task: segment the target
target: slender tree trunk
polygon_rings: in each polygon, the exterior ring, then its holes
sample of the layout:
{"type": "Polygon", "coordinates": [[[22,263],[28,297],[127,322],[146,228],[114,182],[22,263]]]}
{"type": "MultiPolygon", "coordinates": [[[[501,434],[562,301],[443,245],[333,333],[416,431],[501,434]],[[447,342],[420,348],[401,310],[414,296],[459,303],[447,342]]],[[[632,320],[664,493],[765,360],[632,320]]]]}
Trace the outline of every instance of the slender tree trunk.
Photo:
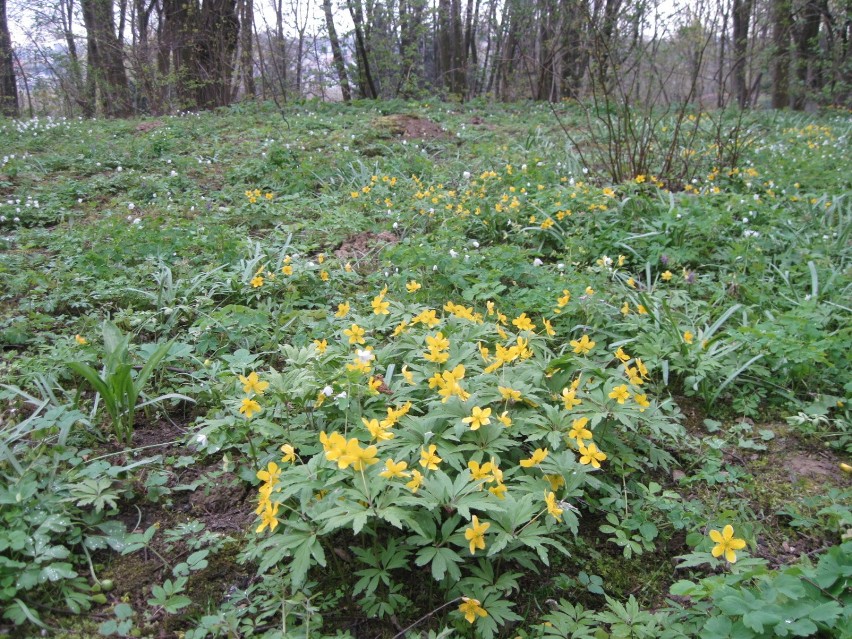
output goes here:
{"type": "Polygon", "coordinates": [[[239,10],[240,32],[240,68],[246,98],[254,98],[256,91],[254,79],[253,50],[254,1],[255,0],[240,0],[239,10]]]}
{"type": "Polygon", "coordinates": [[[18,117],[19,109],[16,78],[15,74],[13,50],[8,26],[6,6],[6,0],[0,0],[0,115],[12,117],[18,117]]]}
{"type": "Polygon", "coordinates": [[[749,104],[749,91],[746,79],[747,71],[746,63],[747,59],[749,24],[751,20],[753,0],[733,0],[733,64],[732,73],[733,91],[740,108],[746,108],[749,104]]]}
{"type": "Polygon", "coordinates": [[[345,62],[340,44],[334,22],[331,3],[331,0],[323,0],[323,7],[325,18],[334,64],[341,90],[342,98],[344,102],[351,102],[351,91],[346,70],[345,62]]]}
{"type": "Polygon", "coordinates": [[[729,13],[726,5],[723,10],[718,66],[717,85],[717,107],[721,109],[726,105],[726,53],[728,34],[728,25],[729,13]]]}
{"type": "Polygon", "coordinates": [[[89,72],[99,93],[103,111],[109,117],[127,117],[131,112],[129,90],[126,72],[124,66],[123,53],[115,33],[112,0],[82,0],[83,17],[87,32],[89,55],[89,72]]]}
{"type": "Polygon", "coordinates": [[[373,99],[378,98],[378,94],[371,70],[369,50],[366,43],[364,14],[361,0],[347,0],[347,5],[353,21],[356,41],[356,51],[359,80],[359,91],[363,97],[373,99]]]}
{"type": "Polygon", "coordinates": [[[789,75],[790,61],[789,52],[791,12],[790,0],[773,0],[772,5],[773,37],[774,54],[773,67],[772,107],[776,109],[782,109],[789,106],[789,75]]]}
{"type": "Polygon", "coordinates": [[[819,28],[821,17],[820,8],[815,0],[808,0],[803,9],[802,23],[799,29],[797,41],[797,61],[796,65],[797,85],[797,93],[794,105],[795,110],[803,110],[806,105],[809,91],[815,88],[816,83],[814,79],[817,73],[818,57],[818,42],[819,28]]]}

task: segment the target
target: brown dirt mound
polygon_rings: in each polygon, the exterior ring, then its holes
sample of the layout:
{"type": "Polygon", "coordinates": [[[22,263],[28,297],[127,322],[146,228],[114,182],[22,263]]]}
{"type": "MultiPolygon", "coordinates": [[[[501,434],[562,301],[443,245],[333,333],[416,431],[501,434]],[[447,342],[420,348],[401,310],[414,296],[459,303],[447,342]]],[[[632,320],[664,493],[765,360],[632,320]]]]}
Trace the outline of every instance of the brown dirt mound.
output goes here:
{"type": "Polygon", "coordinates": [[[137,125],[136,131],[144,133],[163,126],[163,122],[159,121],[145,121],[137,125]]]}
{"type": "Polygon", "coordinates": [[[447,137],[448,133],[438,124],[427,119],[412,115],[404,114],[396,114],[378,118],[376,122],[376,127],[380,129],[384,129],[388,131],[393,135],[405,139],[435,139],[447,137]]]}
{"type": "Polygon", "coordinates": [[[386,246],[398,243],[399,239],[395,234],[386,231],[379,233],[367,231],[351,236],[343,241],[339,247],[334,250],[335,256],[341,260],[359,260],[370,254],[378,251],[386,246]]]}

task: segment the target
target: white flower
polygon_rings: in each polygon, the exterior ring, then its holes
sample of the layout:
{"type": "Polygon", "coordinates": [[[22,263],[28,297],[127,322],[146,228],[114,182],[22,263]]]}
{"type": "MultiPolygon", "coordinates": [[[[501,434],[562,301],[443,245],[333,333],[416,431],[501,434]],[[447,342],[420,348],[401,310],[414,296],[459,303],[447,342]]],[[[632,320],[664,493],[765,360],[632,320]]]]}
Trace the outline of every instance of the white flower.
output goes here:
{"type": "Polygon", "coordinates": [[[563,263],[558,263],[557,265],[557,269],[561,271],[564,270],[565,266],[565,264],[563,263]]]}
{"type": "Polygon", "coordinates": [[[333,390],[332,386],[328,385],[323,388],[321,392],[324,396],[328,397],[332,396],[333,392],[333,390]]]}
{"type": "Polygon", "coordinates": [[[541,266],[543,263],[543,261],[539,258],[535,258],[533,261],[533,266],[541,266]]]}
{"type": "Polygon", "coordinates": [[[342,391],[342,392],[335,396],[335,399],[343,399],[347,397],[347,395],[346,391],[342,391]]]}
{"type": "Polygon", "coordinates": [[[452,249],[449,252],[450,256],[453,258],[454,258],[458,257],[459,253],[456,251],[452,249]]]}
{"type": "Polygon", "coordinates": [[[203,433],[199,433],[196,437],[196,442],[201,446],[206,446],[208,442],[208,440],[207,435],[203,433]]]}
{"type": "Polygon", "coordinates": [[[375,359],[375,354],[370,350],[364,349],[360,349],[356,351],[356,357],[363,363],[368,363],[375,359]]]}
{"type": "Polygon", "coordinates": [[[478,248],[480,247],[480,243],[476,240],[473,240],[471,243],[474,248],[478,248]]]}
{"type": "Polygon", "coordinates": [[[132,202],[128,204],[128,209],[130,210],[134,210],[135,208],[135,204],[132,202]]]}
{"type": "Polygon", "coordinates": [[[462,175],[465,180],[469,179],[471,177],[471,173],[468,171],[464,171],[462,175]]]}

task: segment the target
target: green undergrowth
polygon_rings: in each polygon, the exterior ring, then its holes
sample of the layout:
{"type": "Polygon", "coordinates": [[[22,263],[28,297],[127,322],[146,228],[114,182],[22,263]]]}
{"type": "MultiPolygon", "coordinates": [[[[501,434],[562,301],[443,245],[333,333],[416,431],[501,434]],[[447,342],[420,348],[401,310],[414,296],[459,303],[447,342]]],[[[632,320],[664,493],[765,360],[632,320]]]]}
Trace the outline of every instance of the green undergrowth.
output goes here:
{"type": "MultiPolygon", "coordinates": [[[[712,637],[849,636],[850,618],[850,359],[850,122],[847,114],[713,114],[688,120],[697,135],[681,152],[691,177],[683,182],[649,172],[612,185],[605,166],[587,165],[545,105],[394,103],[243,105],[220,111],[131,121],[0,120],[0,474],[0,635],[238,637],[712,637]],[[723,165],[711,123],[730,125],[739,143],[737,165],[723,165]]],[[[582,151],[595,144],[576,105],[554,106],[582,151]]]]}

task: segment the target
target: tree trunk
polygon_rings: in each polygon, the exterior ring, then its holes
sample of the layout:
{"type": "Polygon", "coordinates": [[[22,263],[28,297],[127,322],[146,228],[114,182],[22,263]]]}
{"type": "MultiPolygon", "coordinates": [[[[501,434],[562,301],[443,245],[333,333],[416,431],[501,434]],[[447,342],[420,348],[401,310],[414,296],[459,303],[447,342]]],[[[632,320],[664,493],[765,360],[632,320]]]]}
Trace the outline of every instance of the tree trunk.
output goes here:
{"type": "Polygon", "coordinates": [[[791,5],[790,0],[772,0],[773,41],[774,49],[772,88],[772,107],[776,109],[782,109],[789,106],[789,69],[790,65],[789,50],[791,14],[791,5]]]}
{"type": "Polygon", "coordinates": [[[112,0],[82,0],[83,17],[86,28],[89,54],[89,73],[98,91],[103,111],[107,117],[125,117],[131,114],[131,108],[127,76],[124,66],[123,53],[115,33],[112,0]]]}
{"type": "Polygon", "coordinates": [[[16,78],[14,67],[14,59],[10,34],[8,27],[6,4],[6,0],[0,0],[0,115],[15,117],[19,116],[19,109],[16,78]]]}
{"type": "Polygon", "coordinates": [[[6,0],[0,0],[0,115],[15,117],[19,116],[19,109],[16,78],[14,68],[14,60],[11,39],[8,27],[6,7],[6,0]]]}
{"type": "Polygon", "coordinates": [[[746,63],[748,44],[748,36],[753,4],[753,0],[733,0],[733,62],[732,73],[733,91],[740,108],[746,108],[749,104],[749,91],[746,79],[746,63]]]}
{"type": "Polygon", "coordinates": [[[230,87],[233,70],[232,60],[236,49],[239,30],[239,23],[236,12],[236,0],[204,0],[196,27],[194,47],[195,65],[192,81],[195,85],[196,105],[202,108],[210,108],[227,105],[230,100],[230,87]]]}
{"type": "Polygon", "coordinates": [[[795,110],[803,110],[806,104],[809,91],[816,87],[815,77],[817,76],[818,54],[818,39],[821,16],[820,8],[815,0],[808,0],[803,10],[802,23],[798,31],[796,72],[797,78],[797,93],[794,105],[795,110]]]}
{"type": "Polygon", "coordinates": [[[239,12],[240,30],[240,68],[246,98],[252,98],[255,96],[256,90],[254,79],[253,48],[254,0],[240,0],[239,12]]]}
{"type": "Polygon", "coordinates": [[[344,102],[351,102],[351,91],[346,70],[345,60],[342,51],[334,23],[331,4],[331,0],[323,0],[323,7],[327,29],[331,47],[334,65],[340,86],[342,98],[344,102]]]}
{"type": "Polygon", "coordinates": [[[370,56],[366,41],[364,30],[365,24],[364,19],[363,8],[361,0],[347,0],[347,5],[354,24],[357,65],[359,78],[359,91],[362,97],[373,99],[378,98],[378,92],[372,76],[370,65],[370,56]]]}

